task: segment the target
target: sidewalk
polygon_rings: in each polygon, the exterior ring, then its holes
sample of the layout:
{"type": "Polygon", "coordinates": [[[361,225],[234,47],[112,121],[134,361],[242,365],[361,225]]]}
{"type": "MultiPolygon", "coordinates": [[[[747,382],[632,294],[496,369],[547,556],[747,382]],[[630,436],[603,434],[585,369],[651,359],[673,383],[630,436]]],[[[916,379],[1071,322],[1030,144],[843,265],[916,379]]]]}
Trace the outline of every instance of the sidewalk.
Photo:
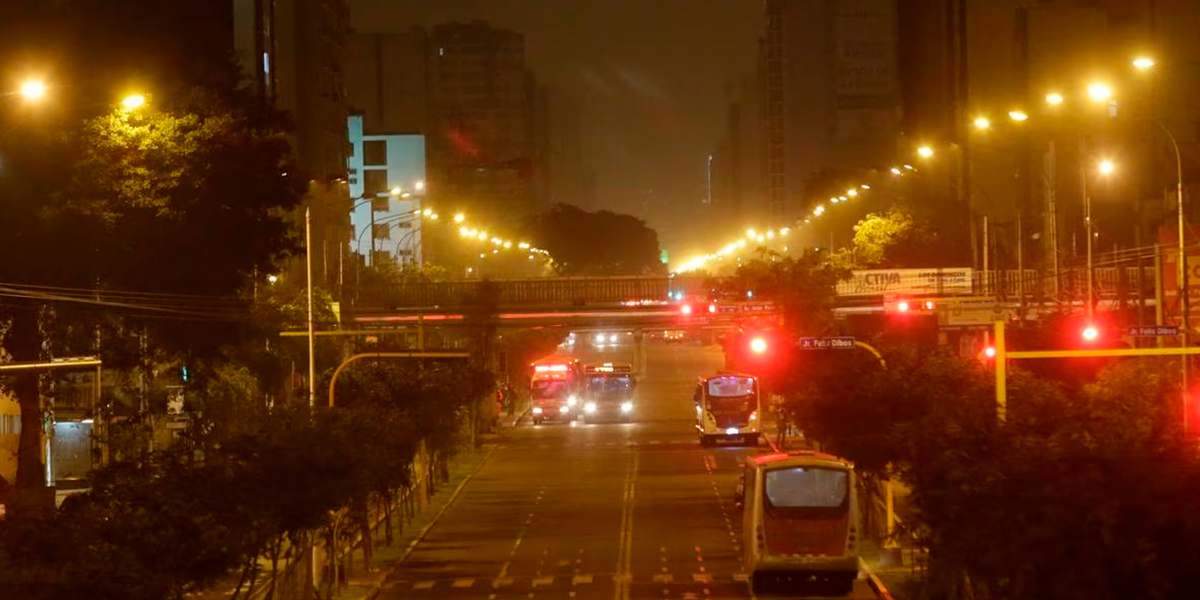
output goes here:
{"type": "Polygon", "coordinates": [[[358,567],[341,589],[336,591],[330,598],[340,600],[351,600],[370,599],[378,595],[386,578],[407,556],[456,497],[469,478],[485,464],[496,446],[489,440],[478,450],[458,455],[451,463],[449,481],[442,484],[434,494],[427,507],[394,536],[392,544],[388,545],[381,540],[375,541],[370,569],[366,571],[362,570],[363,555],[361,550],[355,550],[351,558],[358,567]]]}
{"type": "Polygon", "coordinates": [[[898,600],[908,600],[917,597],[917,587],[923,574],[917,562],[916,551],[910,548],[899,548],[900,563],[885,560],[885,553],[877,542],[869,540],[863,540],[860,555],[867,572],[877,577],[892,597],[898,600]]]}

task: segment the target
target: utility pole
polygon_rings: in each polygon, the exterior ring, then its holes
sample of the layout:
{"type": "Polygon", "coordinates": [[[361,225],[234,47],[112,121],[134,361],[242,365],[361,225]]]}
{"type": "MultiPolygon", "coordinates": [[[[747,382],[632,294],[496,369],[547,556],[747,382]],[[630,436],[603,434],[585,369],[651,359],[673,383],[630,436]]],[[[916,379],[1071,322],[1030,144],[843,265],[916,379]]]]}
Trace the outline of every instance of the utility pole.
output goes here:
{"type": "Polygon", "coordinates": [[[305,247],[306,261],[307,315],[308,349],[308,369],[309,375],[308,388],[308,399],[310,411],[312,411],[315,405],[315,343],[313,309],[312,257],[311,214],[311,209],[306,207],[305,218],[305,247]]]}

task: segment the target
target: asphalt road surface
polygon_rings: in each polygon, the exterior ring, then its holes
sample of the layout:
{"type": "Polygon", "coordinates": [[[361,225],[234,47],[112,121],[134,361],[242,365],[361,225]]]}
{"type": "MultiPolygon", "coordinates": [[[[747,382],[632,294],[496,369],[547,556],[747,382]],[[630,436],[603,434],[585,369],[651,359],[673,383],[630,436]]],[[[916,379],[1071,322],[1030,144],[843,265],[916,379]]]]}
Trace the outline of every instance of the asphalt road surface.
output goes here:
{"type": "MultiPolygon", "coordinates": [[[[694,432],[691,393],[696,377],[722,367],[720,348],[647,343],[646,369],[638,388],[633,424],[524,424],[507,434],[486,465],[465,485],[462,492],[384,585],[381,599],[514,599],[518,598],[639,599],[678,599],[751,598],[740,564],[740,514],[735,511],[733,497],[741,459],[759,449],[732,447],[700,448],[694,432]]],[[[573,351],[585,361],[632,361],[631,339],[624,335],[617,345],[598,349],[588,342],[573,351]]],[[[862,580],[852,598],[875,597],[862,580]]]]}

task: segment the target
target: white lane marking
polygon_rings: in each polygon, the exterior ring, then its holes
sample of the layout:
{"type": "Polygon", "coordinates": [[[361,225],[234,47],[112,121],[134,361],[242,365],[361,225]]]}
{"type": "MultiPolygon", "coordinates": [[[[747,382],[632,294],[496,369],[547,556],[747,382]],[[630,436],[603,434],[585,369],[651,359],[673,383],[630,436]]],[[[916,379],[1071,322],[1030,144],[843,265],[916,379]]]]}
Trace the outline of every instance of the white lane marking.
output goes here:
{"type": "Polygon", "coordinates": [[[663,573],[661,574],[655,574],[653,577],[653,581],[660,583],[668,584],[673,582],[673,576],[668,573],[663,573]]]}
{"type": "Polygon", "coordinates": [[[434,586],[435,582],[433,581],[422,581],[414,584],[413,587],[414,590],[426,590],[430,589],[434,586]]]}
{"type": "Polygon", "coordinates": [[[743,582],[749,582],[749,575],[745,573],[736,573],[732,576],[734,581],[743,582]]]}
{"type": "Polygon", "coordinates": [[[589,584],[593,583],[593,575],[577,575],[572,578],[572,585],[589,584]]]}
{"type": "Polygon", "coordinates": [[[693,573],[692,578],[693,582],[698,583],[711,583],[711,575],[707,573],[693,573]]]}
{"type": "Polygon", "coordinates": [[[501,577],[495,579],[492,585],[497,588],[513,584],[513,578],[501,577]]]}
{"type": "Polygon", "coordinates": [[[536,587],[546,585],[552,585],[554,581],[554,576],[546,576],[544,577],[537,577],[532,580],[532,586],[536,587]]]}
{"type": "Polygon", "coordinates": [[[452,587],[457,588],[469,588],[473,586],[475,581],[475,578],[458,578],[453,581],[452,587]]]}
{"type": "Polygon", "coordinates": [[[630,453],[630,460],[626,471],[624,495],[622,505],[622,519],[619,532],[619,551],[614,580],[616,584],[614,592],[614,600],[628,600],[630,592],[632,548],[634,506],[636,475],[639,461],[639,453],[630,453]]]}

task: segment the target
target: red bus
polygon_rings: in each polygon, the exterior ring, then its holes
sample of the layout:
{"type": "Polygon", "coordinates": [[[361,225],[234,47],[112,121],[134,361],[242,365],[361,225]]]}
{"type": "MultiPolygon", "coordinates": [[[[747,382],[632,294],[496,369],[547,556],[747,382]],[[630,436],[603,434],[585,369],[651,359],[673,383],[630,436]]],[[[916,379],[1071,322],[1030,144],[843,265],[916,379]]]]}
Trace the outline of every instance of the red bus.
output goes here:
{"type": "Polygon", "coordinates": [[[539,424],[545,421],[572,421],[577,413],[582,374],[579,358],[554,355],[534,361],[531,365],[531,411],[534,424],[539,424]]]}

